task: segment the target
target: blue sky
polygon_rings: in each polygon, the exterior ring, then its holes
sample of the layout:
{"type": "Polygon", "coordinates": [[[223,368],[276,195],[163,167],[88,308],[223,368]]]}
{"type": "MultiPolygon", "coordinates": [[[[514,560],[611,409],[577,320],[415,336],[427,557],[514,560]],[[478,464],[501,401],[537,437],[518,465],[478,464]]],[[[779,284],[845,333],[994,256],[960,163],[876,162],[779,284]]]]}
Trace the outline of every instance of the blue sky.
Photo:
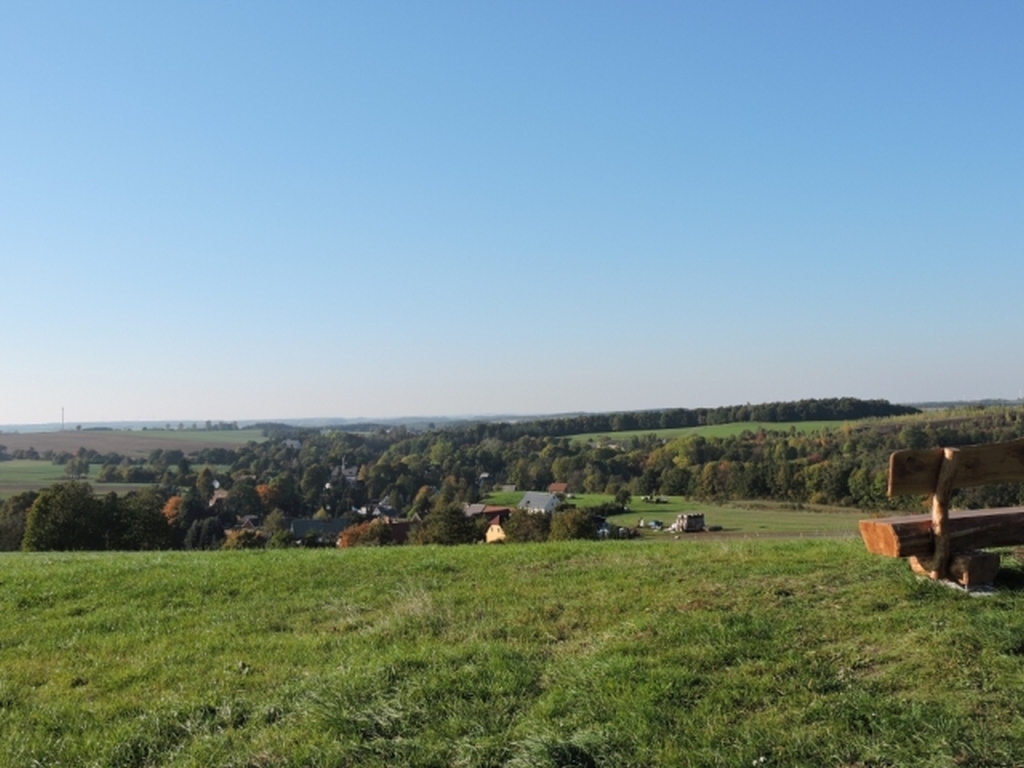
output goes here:
{"type": "Polygon", "coordinates": [[[1024,5],[1016,2],[430,3],[249,3],[8,3],[0,17],[0,424],[55,421],[65,406],[70,421],[360,417],[558,412],[704,406],[846,395],[906,401],[1018,396],[1024,384],[1024,98],[1024,5]]]}

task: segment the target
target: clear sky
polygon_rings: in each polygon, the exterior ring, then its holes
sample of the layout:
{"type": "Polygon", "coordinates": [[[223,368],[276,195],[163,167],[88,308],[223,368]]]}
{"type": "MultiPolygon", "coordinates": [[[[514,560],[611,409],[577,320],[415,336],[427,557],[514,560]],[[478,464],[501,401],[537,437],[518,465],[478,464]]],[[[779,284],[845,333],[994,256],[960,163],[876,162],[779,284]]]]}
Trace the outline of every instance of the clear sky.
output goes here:
{"type": "Polygon", "coordinates": [[[1019,396],[1024,375],[1024,2],[899,2],[282,2],[64,3],[6,2],[0,12],[0,424],[68,421],[361,417],[559,412],[705,406],[845,395],[907,401],[1019,396]]]}

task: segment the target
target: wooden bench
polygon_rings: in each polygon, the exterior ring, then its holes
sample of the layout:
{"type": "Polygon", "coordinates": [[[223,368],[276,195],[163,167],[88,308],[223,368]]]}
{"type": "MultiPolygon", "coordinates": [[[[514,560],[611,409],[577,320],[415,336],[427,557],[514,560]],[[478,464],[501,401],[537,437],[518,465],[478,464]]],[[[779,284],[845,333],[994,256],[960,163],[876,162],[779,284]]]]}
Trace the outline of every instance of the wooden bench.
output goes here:
{"type": "Polygon", "coordinates": [[[999,567],[999,554],[978,551],[985,547],[1004,547],[1024,544],[1024,507],[949,512],[949,498],[955,489],[1003,482],[1024,482],[1024,439],[1011,442],[963,447],[896,451],[889,459],[888,496],[931,494],[931,514],[908,515],[859,521],[860,532],[868,550],[879,555],[909,558],[914,570],[936,579],[952,579],[966,586],[989,583],[994,580],[999,567]]]}

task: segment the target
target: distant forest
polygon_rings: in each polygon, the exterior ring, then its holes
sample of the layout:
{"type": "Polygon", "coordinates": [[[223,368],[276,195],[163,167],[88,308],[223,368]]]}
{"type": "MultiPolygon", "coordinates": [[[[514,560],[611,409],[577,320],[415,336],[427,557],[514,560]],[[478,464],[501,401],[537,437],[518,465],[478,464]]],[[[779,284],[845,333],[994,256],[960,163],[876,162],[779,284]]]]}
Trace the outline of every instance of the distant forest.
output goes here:
{"type": "Polygon", "coordinates": [[[524,435],[545,436],[565,436],[589,433],[668,429],[749,422],[775,423],[832,420],[857,420],[872,417],[899,416],[920,413],[918,408],[892,404],[885,400],[861,400],[847,397],[827,399],[809,399],[792,402],[774,402],[755,405],[746,404],[712,408],[655,410],[583,415],[509,423],[486,424],[485,432],[488,437],[498,436],[505,438],[524,435]]]}
{"type": "MultiPolygon", "coordinates": [[[[1024,438],[1024,407],[980,406],[926,413],[889,403],[841,398],[713,409],[652,411],[572,417],[516,423],[477,423],[418,432],[395,426],[366,433],[266,425],[268,440],[231,449],[217,448],[186,455],[177,450],[155,450],[145,459],[134,460],[114,455],[58,456],[80,476],[96,463],[103,464],[96,477],[105,481],[152,482],[149,490],[104,500],[109,530],[91,535],[89,548],[103,542],[123,548],[192,547],[220,546],[225,531],[247,516],[274,520],[309,517],[358,519],[355,510],[381,507],[390,515],[428,521],[438,511],[483,499],[492,490],[509,484],[522,491],[546,489],[553,482],[568,483],[571,492],[625,496],[673,495],[709,502],[762,498],[799,506],[807,504],[853,507],[866,510],[923,509],[923,498],[886,498],[887,459],[894,449],[954,446],[1024,438]],[[749,421],[751,428],[723,438],[691,434],[668,438],[653,433],[658,429],[749,421]],[[834,421],[835,425],[812,431],[758,426],[799,420],[834,421]],[[572,434],[640,430],[613,441],[573,440],[572,434]]],[[[59,508],[51,501],[37,504],[46,494],[31,492],[11,498],[0,509],[0,549],[20,546],[29,510],[59,508]]],[[[1024,504],[1024,484],[960,490],[953,504],[968,507],[1024,504]]]]}

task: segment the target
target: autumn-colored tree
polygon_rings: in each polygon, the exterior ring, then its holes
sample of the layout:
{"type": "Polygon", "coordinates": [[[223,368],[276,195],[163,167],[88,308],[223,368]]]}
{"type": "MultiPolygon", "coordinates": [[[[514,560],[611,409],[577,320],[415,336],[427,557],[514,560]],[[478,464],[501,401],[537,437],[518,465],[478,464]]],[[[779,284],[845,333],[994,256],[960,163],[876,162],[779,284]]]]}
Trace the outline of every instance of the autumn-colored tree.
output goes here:
{"type": "Polygon", "coordinates": [[[378,519],[356,525],[352,525],[345,529],[339,537],[337,547],[346,548],[358,546],[386,546],[394,543],[391,527],[387,522],[382,519],[378,519]]]}
{"type": "Polygon", "coordinates": [[[280,502],[279,494],[276,488],[268,484],[260,484],[256,486],[256,490],[264,509],[268,512],[280,507],[280,502]]]}
{"type": "Polygon", "coordinates": [[[177,521],[178,512],[182,501],[180,496],[176,495],[170,497],[164,505],[162,511],[163,514],[169,524],[174,525],[177,521]]]}

